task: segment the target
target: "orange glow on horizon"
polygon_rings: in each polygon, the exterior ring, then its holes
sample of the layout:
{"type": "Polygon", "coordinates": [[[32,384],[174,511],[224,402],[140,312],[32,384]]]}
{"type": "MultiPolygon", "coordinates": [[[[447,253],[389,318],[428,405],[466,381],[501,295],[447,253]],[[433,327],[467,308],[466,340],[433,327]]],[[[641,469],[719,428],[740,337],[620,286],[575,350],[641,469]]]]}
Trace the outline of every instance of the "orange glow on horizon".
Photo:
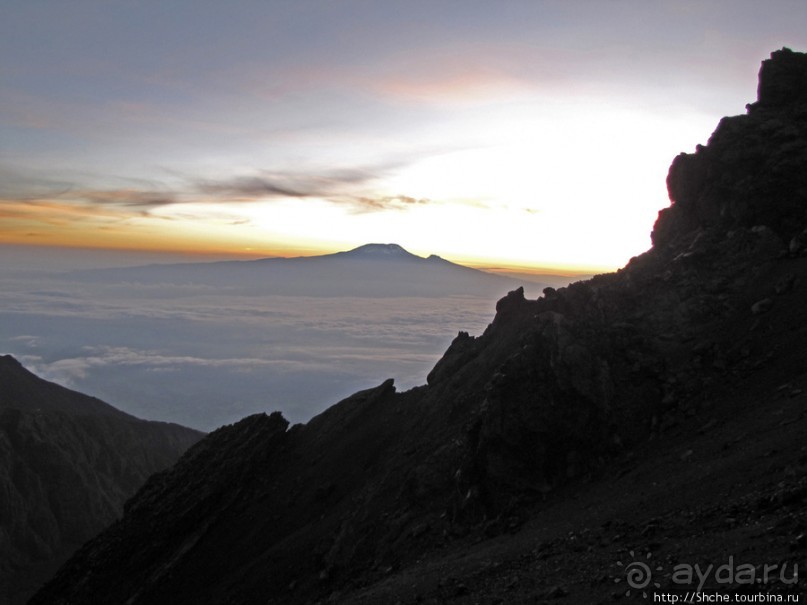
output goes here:
{"type": "Polygon", "coordinates": [[[613,272],[620,267],[614,267],[601,266],[595,267],[589,266],[567,265],[553,265],[506,264],[508,265],[492,263],[466,262],[456,261],[461,264],[487,272],[498,273],[514,273],[538,276],[545,275],[568,276],[584,276],[596,274],[613,272]]]}
{"type": "MultiPolygon", "coordinates": [[[[188,242],[184,245],[162,246],[155,246],[153,239],[147,243],[123,245],[119,241],[111,246],[100,239],[89,241],[85,238],[64,238],[59,241],[44,241],[32,242],[30,238],[12,238],[1,236],[0,244],[22,248],[45,248],[54,250],[65,249],[86,252],[134,253],[161,256],[181,256],[199,260],[220,259],[247,260],[272,257],[285,258],[327,255],[348,250],[363,245],[347,246],[310,246],[280,245],[257,247],[214,246],[200,247],[188,242]]],[[[450,262],[492,273],[511,273],[533,275],[581,276],[614,271],[617,268],[536,264],[532,263],[496,262],[490,259],[457,257],[445,255],[439,255],[450,262]]],[[[414,254],[425,257],[432,253],[408,250],[414,254]]]]}
{"type": "Polygon", "coordinates": [[[138,245],[134,243],[122,244],[118,240],[114,243],[107,243],[103,239],[89,240],[85,237],[69,238],[64,238],[57,241],[31,241],[32,237],[9,237],[1,236],[0,245],[6,245],[18,247],[31,247],[55,249],[67,249],[81,251],[101,253],[105,251],[124,253],[145,253],[157,255],[180,255],[192,257],[211,257],[216,256],[249,259],[271,257],[313,256],[330,253],[317,248],[289,246],[268,246],[259,248],[253,247],[238,248],[233,246],[208,246],[203,248],[192,244],[167,246],[154,246],[154,240],[138,245]]]}

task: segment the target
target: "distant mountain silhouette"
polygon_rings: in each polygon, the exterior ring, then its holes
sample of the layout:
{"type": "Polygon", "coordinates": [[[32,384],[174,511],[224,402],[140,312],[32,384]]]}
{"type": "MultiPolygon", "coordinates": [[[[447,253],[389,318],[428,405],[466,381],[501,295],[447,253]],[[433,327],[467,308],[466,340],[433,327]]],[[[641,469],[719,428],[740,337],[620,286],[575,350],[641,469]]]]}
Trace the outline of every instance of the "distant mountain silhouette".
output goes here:
{"type": "Polygon", "coordinates": [[[78,393],[36,377],[11,356],[0,356],[0,579],[0,603],[22,603],[75,549],[122,513],[124,503],[152,474],[169,466],[192,444],[204,434],[173,424],[144,421],[124,413],[95,398],[78,393]]]}
{"type": "MultiPolygon", "coordinates": [[[[199,285],[241,293],[298,296],[341,296],[380,297],[476,295],[497,298],[524,282],[459,265],[434,255],[424,258],[410,253],[397,244],[368,244],[351,250],[320,256],[285,258],[268,258],[249,261],[233,261],[153,265],[115,269],[99,269],[71,272],[69,276],[77,280],[108,283],[199,285]]],[[[545,284],[529,284],[537,293],[545,284]]]]}
{"type": "MultiPolygon", "coordinates": [[[[387,259],[406,260],[417,262],[423,260],[422,257],[417,256],[407,251],[398,244],[367,244],[348,251],[325,255],[325,257],[336,258],[349,258],[379,260],[387,259]]],[[[438,259],[437,255],[433,255],[428,258],[438,259]]]]}
{"type": "MultiPolygon", "coordinates": [[[[807,288],[807,55],[783,49],[762,64],[758,100],[746,115],[722,120],[706,146],[675,158],[667,178],[672,205],[661,212],[653,233],[653,248],[617,271],[528,300],[519,288],[498,301],[495,319],[480,337],[460,332],[422,386],[398,393],[391,380],[342,400],[304,425],[290,425],[279,413],[254,415],[217,430],[191,448],[170,470],[155,476],[127,503],[125,517],[85,545],[31,601],[31,605],[117,603],[149,605],[354,603],[364,605],[432,603],[605,603],[649,593],[743,594],[749,602],[785,602],[804,587],[787,582],[807,549],[807,368],[805,361],[807,288]],[[687,585],[675,571],[679,564],[722,571],[687,585]],[[771,565],[777,577],[752,578],[771,565]],[[742,565],[743,578],[725,579],[742,565]]],[[[403,255],[389,246],[384,254],[403,255]]]]}

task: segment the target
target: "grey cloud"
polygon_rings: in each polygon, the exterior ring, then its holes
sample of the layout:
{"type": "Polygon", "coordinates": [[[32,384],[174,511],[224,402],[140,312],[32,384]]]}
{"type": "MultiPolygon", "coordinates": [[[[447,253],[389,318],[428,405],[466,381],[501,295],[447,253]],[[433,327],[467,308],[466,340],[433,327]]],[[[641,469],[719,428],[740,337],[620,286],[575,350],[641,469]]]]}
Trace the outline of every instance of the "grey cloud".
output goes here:
{"type": "Polygon", "coordinates": [[[320,171],[284,172],[261,171],[251,175],[236,175],[215,179],[201,179],[173,174],[186,182],[172,187],[159,183],[128,179],[119,187],[93,187],[91,183],[81,183],[78,176],[72,183],[45,178],[0,166],[0,199],[17,204],[0,209],[0,213],[13,217],[25,215],[24,206],[51,203],[78,208],[105,208],[112,211],[130,213],[170,220],[174,218],[152,214],[155,209],[191,201],[197,203],[247,203],[288,198],[301,199],[319,199],[350,208],[351,212],[362,213],[401,209],[431,202],[430,200],[406,195],[373,195],[373,184],[392,171],[410,162],[403,160],[396,162],[392,161],[371,166],[320,171]]]}
{"type": "Polygon", "coordinates": [[[198,180],[191,183],[199,192],[220,197],[228,197],[247,201],[258,199],[290,197],[297,198],[328,198],[348,193],[357,187],[366,187],[384,176],[391,170],[408,162],[387,162],[372,166],[319,171],[311,170],[300,172],[281,172],[264,170],[251,175],[234,176],[215,180],[198,180]]]}
{"type": "Polygon", "coordinates": [[[39,345],[40,337],[31,335],[19,335],[8,339],[12,342],[16,342],[24,345],[29,348],[35,348],[39,345]]]}
{"type": "Polygon", "coordinates": [[[155,191],[131,189],[118,189],[116,190],[76,190],[67,192],[64,196],[75,197],[93,204],[115,206],[127,208],[140,209],[144,211],[155,208],[174,204],[181,201],[175,194],[164,191],[155,191]]]}
{"type": "Polygon", "coordinates": [[[42,176],[26,171],[7,166],[0,165],[0,198],[18,201],[35,200],[45,195],[62,194],[71,188],[71,183],[64,181],[58,180],[48,176],[42,176]]]}
{"type": "Polygon", "coordinates": [[[355,207],[355,212],[359,213],[386,210],[398,210],[413,206],[427,204],[432,202],[427,198],[416,198],[404,195],[397,195],[395,196],[388,196],[374,197],[362,196],[350,198],[347,202],[355,207]]]}
{"type": "Polygon", "coordinates": [[[319,194],[310,182],[306,188],[304,183],[299,184],[304,186],[299,189],[290,183],[284,183],[279,179],[271,179],[263,177],[238,177],[229,180],[219,181],[207,181],[199,184],[198,188],[201,192],[218,196],[232,198],[250,201],[256,199],[264,199],[268,197],[291,197],[296,198],[311,197],[319,194]]]}
{"type": "MultiPolygon", "coordinates": [[[[301,365],[298,361],[283,359],[241,358],[207,358],[188,355],[166,355],[155,351],[134,349],[123,346],[94,346],[82,348],[83,356],[62,359],[49,364],[49,370],[84,377],[90,368],[117,365],[159,367],[197,366],[214,368],[275,367],[291,368],[301,365]]],[[[307,369],[312,364],[306,363],[307,369]]]]}
{"type": "Polygon", "coordinates": [[[361,213],[403,208],[431,202],[425,198],[416,198],[408,195],[378,196],[368,193],[374,183],[393,170],[409,163],[409,161],[382,163],[375,166],[343,169],[322,172],[286,173],[264,172],[249,176],[237,176],[216,180],[205,180],[192,183],[197,192],[211,196],[217,201],[238,202],[286,198],[304,199],[309,198],[322,199],[334,204],[350,207],[355,213],[361,213]]]}
{"type": "Polygon", "coordinates": [[[0,166],[0,200],[34,205],[41,204],[48,200],[69,203],[82,203],[90,205],[102,205],[138,209],[148,209],[178,202],[176,194],[158,184],[132,179],[124,179],[124,187],[96,188],[87,183],[81,183],[86,177],[75,176],[70,180],[54,178],[49,175],[44,175],[8,166],[0,166]]]}

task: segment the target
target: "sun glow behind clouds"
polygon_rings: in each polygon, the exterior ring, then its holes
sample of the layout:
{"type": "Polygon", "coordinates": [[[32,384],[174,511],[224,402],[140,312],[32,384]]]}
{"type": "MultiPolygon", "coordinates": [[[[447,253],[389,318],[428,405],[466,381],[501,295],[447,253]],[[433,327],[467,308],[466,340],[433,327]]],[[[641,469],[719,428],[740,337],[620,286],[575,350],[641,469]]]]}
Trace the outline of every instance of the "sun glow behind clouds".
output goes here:
{"type": "Polygon", "coordinates": [[[172,219],[185,233],[237,241],[256,250],[267,250],[267,243],[304,246],[325,251],[344,249],[369,241],[393,241],[422,254],[434,253],[463,262],[605,270],[616,268],[649,246],[649,234],[658,211],[668,203],[665,185],[666,169],[675,153],[702,139],[711,126],[712,116],[688,115],[672,118],[630,107],[575,103],[562,104],[534,101],[509,107],[507,112],[476,112],[443,127],[442,137],[459,142],[456,149],[429,154],[391,172],[384,178],[365,183],[351,195],[366,200],[391,200],[405,192],[413,203],[377,207],[346,202],[342,193],[298,197],[256,196],[250,203],[203,203],[175,205],[151,212],[156,217],[172,219]]]}
{"type": "Polygon", "coordinates": [[[274,2],[199,7],[191,1],[133,8],[78,1],[43,12],[32,3],[19,3],[0,24],[0,54],[15,59],[0,91],[0,242],[254,253],[258,255],[331,252],[375,241],[396,242],[419,254],[435,253],[455,261],[528,267],[567,266],[583,269],[614,269],[647,248],[657,211],[668,204],[664,179],[673,156],[704,141],[721,116],[739,113],[752,96],[760,59],[780,45],[803,46],[803,6],[794,2],[741,2],[666,6],[634,1],[465,3],[460,11],[453,3],[307,3],[305,8],[274,2]]]}
{"type": "Polygon", "coordinates": [[[295,249],[324,252],[350,248],[371,241],[396,242],[422,255],[434,253],[456,261],[474,264],[504,263],[512,266],[607,270],[617,268],[650,245],[649,236],[657,211],[668,204],[665,183],[667,166],[677,152],[691,148],[713,125],[711,116],[676,114],[675,118],[626,105],[547,101],[538,97],[526,101],[522,96],[517,103],[472,108],[442,125],[439,138],[456,142],[455,148],[432,151],[375,175],[333,170],[328,176],[247,174],[236,177],[190,181],[176,178],[166,192],[139,193],[126,190],[70,191],[48,202],[18,202],[15,207],[45,244],[49,233],[56,244],[111,245],[115,242],[137,248],[159,247],[186,250],[252,251],[257,255],[287,254],[295,249]],[[85,227],[93,223],[103,227],[88,235],[85,227]]]}
{"type": "Polygon", "coordinates": [[[455,260],[474,263],[506,262],[512,265],[599,269],[614,269],[649,246],[649,234],[657,212],[668,203],[665,185],[666,167],[677,152],[703,137],[711,117],[692,115],[672,119],[630,108],[576,105],[538,112],[526,105],[506,115],[473,116],[470,121],[452,125],[457,131],[443,134],[465,143],[461,148],[429,155],[398,170],[364,195],[390,198],[403,191],[423,202],[379,212],[367,212],[323,198],[259,200],[239,207],[228,206],[228,211],[237,213],[245,224],[239,233],[254,242],[278,241],[330,244],[330,249],[343,249],[367,241],[395,241],[416,252],[439,254],[455,260]]]}

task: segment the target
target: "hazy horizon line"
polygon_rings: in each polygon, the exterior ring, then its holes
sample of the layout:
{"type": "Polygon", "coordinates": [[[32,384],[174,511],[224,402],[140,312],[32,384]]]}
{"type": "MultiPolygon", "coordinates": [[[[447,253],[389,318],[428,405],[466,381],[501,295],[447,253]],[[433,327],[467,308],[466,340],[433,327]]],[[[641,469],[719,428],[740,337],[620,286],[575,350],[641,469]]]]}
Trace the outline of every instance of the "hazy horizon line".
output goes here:
{"type": "MultiPolygon", "coordinates": [[[[342,246],[330,245],[298,247],[286,246],[269,247],[259,250],[251,248],[246,250],[220,249],[203,250],[190,248],[173,249],[169,248],[119,247],[46,243],[8,242],[0,242],[0,248],[33,249],[37,250],[42,254],[58,250],[69,250],[79,254],[92,255],[102,253],[114,254],[117,258],[131,256],[130,262],[138,257],[142,258],[142,262],[146,262],[150,259],[162,259],[166,262],[180,262],[185,259],[189,262],[213,262],[219,260],[254,260],[268,258],[314,257],[349,251],[365,245],[380,243],[374,242],[342,246]]],[[[430,251],[426,252],[395,243],[410,253],[425,258],[433,254],[451,262],[467,267],[498,274],[577,276],[590,275],[616,271],[619,267],[564,265],[526,264],[500,259],[470,258],[456,255],[440,254],[430,251]]]]}

